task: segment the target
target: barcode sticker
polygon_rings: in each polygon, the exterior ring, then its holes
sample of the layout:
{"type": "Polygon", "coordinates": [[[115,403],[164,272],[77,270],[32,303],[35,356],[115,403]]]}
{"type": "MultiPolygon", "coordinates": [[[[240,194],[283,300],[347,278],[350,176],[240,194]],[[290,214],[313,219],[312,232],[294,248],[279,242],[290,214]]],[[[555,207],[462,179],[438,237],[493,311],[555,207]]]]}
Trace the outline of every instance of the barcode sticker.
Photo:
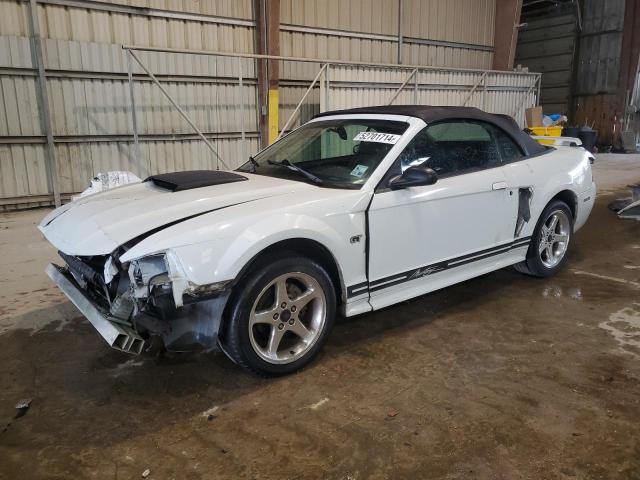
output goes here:
{"type": "Polygon", "coordinates": [[[379,132],[360,132],[354,137],[354,141],[375,142],[379,143],[394,144],[400,139],[400,135],[391,134],[379,132]]]}

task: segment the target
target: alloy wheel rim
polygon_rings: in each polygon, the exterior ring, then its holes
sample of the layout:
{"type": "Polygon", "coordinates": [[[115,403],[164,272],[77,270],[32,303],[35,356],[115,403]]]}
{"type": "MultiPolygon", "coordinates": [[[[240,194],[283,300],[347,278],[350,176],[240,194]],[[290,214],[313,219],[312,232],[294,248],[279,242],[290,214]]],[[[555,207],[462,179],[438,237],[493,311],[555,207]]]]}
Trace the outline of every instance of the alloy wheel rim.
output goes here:
{"type": "Polygon", "coordinates": [[[288,364],[300,359],[311,349],[318,339],[326,322],[327,303],[325,294],[318,281],[310,275],[300,272],[292,272],[276,277],[262,290],[254,302],[249,319],[249,336],[252,347],[260,358],[272,364],[288,364]]]}
{"type": "Polygon", "coordinates": [[[538,248],[538,254],[541,261],[546,268],[553,268],[559,264],[565,255],[569,245],[571,230],[571,224],[568,216],[563,210],[556,210],[550,213],[542,226],[538,248]]]}

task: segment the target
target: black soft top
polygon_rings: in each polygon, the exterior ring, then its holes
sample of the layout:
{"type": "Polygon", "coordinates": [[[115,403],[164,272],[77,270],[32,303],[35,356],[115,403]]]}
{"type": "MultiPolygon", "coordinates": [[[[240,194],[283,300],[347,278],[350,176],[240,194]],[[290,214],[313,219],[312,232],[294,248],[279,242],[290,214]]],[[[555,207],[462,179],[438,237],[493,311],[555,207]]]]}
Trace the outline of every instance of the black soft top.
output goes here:
{"type": "Polygon", "coordinates": [[[443,120],[457,119],[478,120],[490,123],[500,128],[510,135],[519,145],[527,156],[539,154],[545,152],[546,148],[521,130],[513,118],[507,115],[497,114],[491,114],[473,107],[415,105],[390,105],[386,106],[374,106],[323,112],[313,118],[335,115],[350,114],[377,114],[410,116],[420,118],[427,124],[443,120]]]}

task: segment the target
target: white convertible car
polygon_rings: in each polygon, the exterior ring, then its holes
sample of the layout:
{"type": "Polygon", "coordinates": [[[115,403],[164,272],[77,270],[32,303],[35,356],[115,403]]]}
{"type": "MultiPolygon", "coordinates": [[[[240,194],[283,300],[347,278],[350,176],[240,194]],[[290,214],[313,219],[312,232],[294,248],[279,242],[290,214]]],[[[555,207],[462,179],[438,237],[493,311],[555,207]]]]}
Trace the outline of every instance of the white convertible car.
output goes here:
{"type": "Polygon", "coordinates": [[[236,363],[259,374],[278,375],[294,372],[312,360],[324,344],[338,312],[348,317],[381,308],[511,265],[523,273],[544,277],[554,274],[562,266],[573,235],[586,222],[596,198],[589,153],[580,147],[546,147],[522,132],[511,118],[462,107],[386,106],[323,113],[265,149],[234,172],[192,171],[153,175],[142,182],[81,198],[50,212],[38,228],[59,251],[64,266],[48,265],[47,273],[114,349],[137,353],[160,340],[167,349],[177,351],[220,348],[236,363]]]}

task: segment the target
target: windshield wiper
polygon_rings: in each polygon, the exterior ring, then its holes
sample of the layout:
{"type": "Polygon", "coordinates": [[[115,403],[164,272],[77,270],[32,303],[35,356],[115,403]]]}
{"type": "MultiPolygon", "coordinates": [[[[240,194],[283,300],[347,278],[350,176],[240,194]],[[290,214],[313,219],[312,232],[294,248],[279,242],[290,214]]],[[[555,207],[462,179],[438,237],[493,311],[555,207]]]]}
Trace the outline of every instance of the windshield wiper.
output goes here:
{"type": "Polygon", "coordinates": [[[266,160],[268,164],[276,166],[284,167],[297,172],[301,174],[318,185],[321,185],[323,182],[320,178],[305,170],[292,164],[292,163],[285,159],[280,162],[270,160],[266,160]]]}
{"type": "Polygon", "coordinates": [[[250,173],[255,173],[257,168],[260,166],[253,156],[249,156],[249,162],[251,163],[252,167],[252,172],[250,173]]]}

